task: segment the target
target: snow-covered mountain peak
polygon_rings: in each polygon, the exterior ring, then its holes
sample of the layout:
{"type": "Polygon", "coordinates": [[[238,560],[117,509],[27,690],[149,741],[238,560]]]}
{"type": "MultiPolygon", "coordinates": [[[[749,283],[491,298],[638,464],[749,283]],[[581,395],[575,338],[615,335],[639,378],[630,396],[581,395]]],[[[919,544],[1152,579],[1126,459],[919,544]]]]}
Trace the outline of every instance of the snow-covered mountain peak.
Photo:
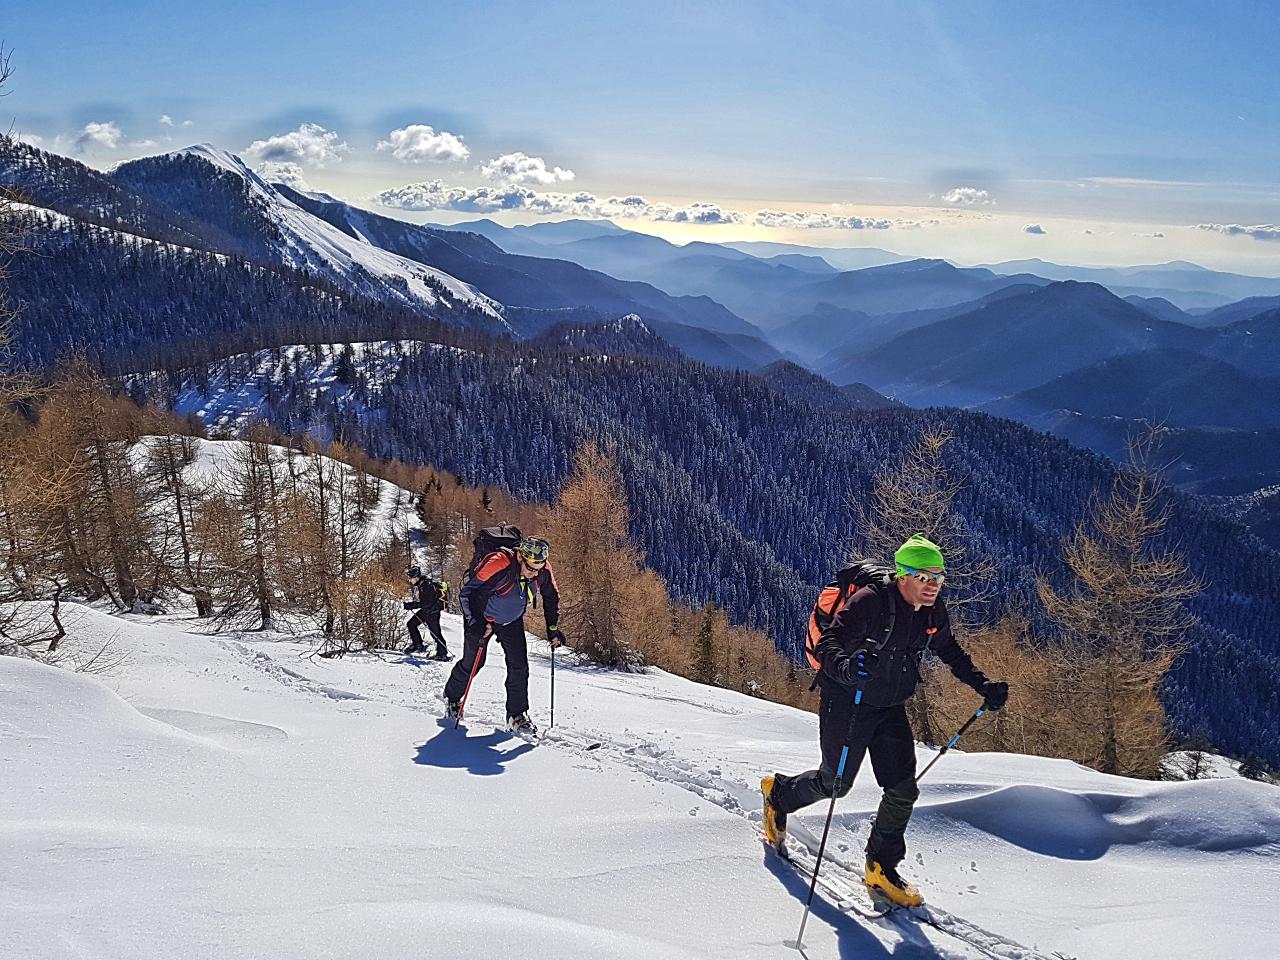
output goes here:
{"type": "Polygon", "coordinates": [[[276,228],[279,235],[268,242],[280,260],[287,265],[328,278],[338,285],[384,302],[399,303],[413,309],[426,308],[446,314],[469,310],[495,332],[511,333],[501,304],[479,292],[476,288],[436,268],[373,246],[360,237],[351,237],[328,222],[299,207],[251,169],[238,156],[207,143],[187,147],[170,156],[193,156],[241,179],[249,186],[250,200],[276,228]]]}
{"type": "Polygon", "coordinates": [[[200,157],[221,168],[250,180],[255,180],[260,184],[266,185],[238,156],[206,142],[189,146],[174,152],[170,155],[190,155],[200,157]]]}

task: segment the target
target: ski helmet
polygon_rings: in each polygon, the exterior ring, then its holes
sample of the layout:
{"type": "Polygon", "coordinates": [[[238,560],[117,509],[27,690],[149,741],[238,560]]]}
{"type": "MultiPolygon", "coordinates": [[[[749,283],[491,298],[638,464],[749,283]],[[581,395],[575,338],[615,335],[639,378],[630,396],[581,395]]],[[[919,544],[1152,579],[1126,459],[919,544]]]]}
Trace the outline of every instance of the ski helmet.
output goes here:
{"type": "Polygon", "coordinates": [[[550,552],[549,546],[544,539],[537,537],[528,537],[519,542],[517,549],[521,557],[528,563],[547,563],[550,552]]]}

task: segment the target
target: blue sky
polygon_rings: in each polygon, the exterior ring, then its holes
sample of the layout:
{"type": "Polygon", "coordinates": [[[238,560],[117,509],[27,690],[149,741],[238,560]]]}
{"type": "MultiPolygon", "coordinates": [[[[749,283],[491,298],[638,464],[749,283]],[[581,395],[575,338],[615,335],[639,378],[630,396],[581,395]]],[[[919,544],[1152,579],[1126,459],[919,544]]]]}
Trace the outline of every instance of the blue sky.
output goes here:
{"type": "Polygon", "coordinates": [[[79,3],[8,0],[0,39],[15,52],[11,92],[0,105],[22,135],[95,165],[206,140],[258,162],[296,163],[287,175],[366,206],[380,197],[409,220],[459,220],[487,211],[507,223],[570,215],[630,215],[627,225],[681,239],[769,239],[822,245],[875,246],[972,262],[1031,256],[1085,263],[1157,262],[1178,258],[1254,272],[1280,275],[1280,164],[1280,11],[1265,3],[687,3],[465,3],[297,4],[79,3]],[[639,196],[628,209],[607,200],[639,196]]]}

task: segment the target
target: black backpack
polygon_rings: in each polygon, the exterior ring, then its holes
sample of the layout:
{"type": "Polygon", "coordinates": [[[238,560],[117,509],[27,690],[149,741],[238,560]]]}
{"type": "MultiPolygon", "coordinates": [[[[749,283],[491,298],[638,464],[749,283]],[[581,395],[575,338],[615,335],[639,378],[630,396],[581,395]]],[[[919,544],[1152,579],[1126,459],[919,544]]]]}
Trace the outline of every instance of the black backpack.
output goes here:
{"type": "Polygon", "coordinates": [[[464,582],[471,581],[485,557],[504,548],[514,551],[523,537],[519,528],[505,523],[481,529],[473,541],[474,550],[472,559],[464,574],[464,582]]]}
{"type": "MultiPolygon", "coordinates": [[[[822,590],[814,606],[809,623],[805,646],[806,657],[813,670],[821,670],[821,663],[817,656],[816,648],[823,634],[852,595],[862,588],[876,586],[887,587],[893,583],[895,568],[869,560],[858,560],[838,572],[836,578],[822,590]]],[[[888,603],[888,624],[880,637],[876,638],[875,645],[878,650],[887,641],[893,630],[895,618],[895,604],[888,603]]]]}

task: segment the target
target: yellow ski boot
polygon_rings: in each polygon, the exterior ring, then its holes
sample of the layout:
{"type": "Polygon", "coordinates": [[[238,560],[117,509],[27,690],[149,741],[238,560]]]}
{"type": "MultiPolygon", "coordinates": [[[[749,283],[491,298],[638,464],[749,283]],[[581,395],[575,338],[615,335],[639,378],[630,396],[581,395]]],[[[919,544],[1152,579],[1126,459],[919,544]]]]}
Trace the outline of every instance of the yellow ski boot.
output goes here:
{"type": "Polygon", "coordinates": [[[781,853],[785,853],[786,825],[786,814],[776,810],[770,801],[771,795],[775,782],[775,777],[771,776],[762,779],[761,786],[764,802],[763,806],[764,812],[763,824],[767,842],[781,853]]]}
{"type": "Polygon", "coordinates": [[[899,875],[894,867],[882,866],[878,861],[868,860],[866,864],[865,883],[873,899],[892,907],[913,907],[922,904],[922,898],[917,888],[899,875]]]}

